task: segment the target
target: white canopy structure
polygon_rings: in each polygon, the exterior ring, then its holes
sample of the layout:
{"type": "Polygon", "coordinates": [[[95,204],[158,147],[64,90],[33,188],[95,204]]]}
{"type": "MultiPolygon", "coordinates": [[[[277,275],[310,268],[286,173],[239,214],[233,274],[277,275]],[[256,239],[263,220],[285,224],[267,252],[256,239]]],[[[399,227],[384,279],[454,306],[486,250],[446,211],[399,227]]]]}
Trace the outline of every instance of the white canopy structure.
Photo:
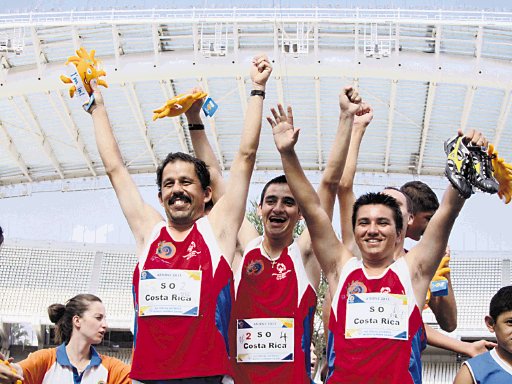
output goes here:
{"type": "MultiPolygon", "coordinates": [[[[378,9],[176,9],[76,11],[14,14],[0,14],[0,186],[55,180],[96,177],[105,173],[95,146],[91,120],[76,100],[69,99],[68,86],[59,81],[59,75],[67,73],[63,62],[80,47],[95,49],[107,73],[108,90],[103,91],[111,120],[124,159],[131,173],[153,173],[159,161],[170,151],[193,152],[184,118],[168,118],[152,122],[152,111],[173,96],[199,85],[220,105],[214,118],[205,118],[208,134],[223,168],[228,170],[238,146],[250,85],[248,70],[251,57],[260,52],[266,52],[274,62],[274,72],[268,85],[266,103],[268,107],[280,102],[293,105],[297,124],[302,130],[297,149],[304,169],[322,171],[337,126],[339,89],[346,84],[355,84],[376,113],[364,139],[359,162],[359,171],[421,175],[441,175],[444,168],[443,142],[460,128],[482,130],[506,159],[512,159],[512,100],[512,13],[378,9]]],[[[257,162],[258,170],[280,170],[281,164],[269,130],[264,127],[257,162]]]]}

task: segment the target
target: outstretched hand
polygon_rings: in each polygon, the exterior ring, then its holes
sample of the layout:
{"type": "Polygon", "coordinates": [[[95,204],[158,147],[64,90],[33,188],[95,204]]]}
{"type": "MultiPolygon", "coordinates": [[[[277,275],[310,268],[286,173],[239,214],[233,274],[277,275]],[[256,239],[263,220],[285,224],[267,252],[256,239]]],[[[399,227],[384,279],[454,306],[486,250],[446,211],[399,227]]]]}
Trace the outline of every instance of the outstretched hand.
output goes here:
{"type": "Polygon", "coordinates": [[[342,90],[339,96],[339,101],[340,109],[342,113],[344,112],[349,114],[354,115],[360,111],[361,107],[362,99],[359,94],[358,90],[350,86],[345,86],[342,90]]]}
{"type": "Polygon", "coordinates": [[[260,90],[265,90],[265,87],[268,80],[272,71],[272,66],[269,59],[266,55],[259,55],[253,58],[250,71],[250,75],[254,88],[260,90]]]}
{"type": "Polygon", "coordinates": [[[277,148],[280,153],[292,151],[297,141],[300,129],[295,127],[293,121],[293,112],[291,106],[288,106],[286,114],[282,105],[278,104],[277,109],[271,108],[273,118],[267,116],[267,120],[270,124],[272,128],[274,140],[277,148]]]}
{"type": "Polygon", "coordinates": [[[470,344],[466,352],[468,356],[473,357],[486,352],[491,349],[496,347],[498,345],[495,343],[490,341],[484,340],[481,340],[470,343],[470,344]]]}

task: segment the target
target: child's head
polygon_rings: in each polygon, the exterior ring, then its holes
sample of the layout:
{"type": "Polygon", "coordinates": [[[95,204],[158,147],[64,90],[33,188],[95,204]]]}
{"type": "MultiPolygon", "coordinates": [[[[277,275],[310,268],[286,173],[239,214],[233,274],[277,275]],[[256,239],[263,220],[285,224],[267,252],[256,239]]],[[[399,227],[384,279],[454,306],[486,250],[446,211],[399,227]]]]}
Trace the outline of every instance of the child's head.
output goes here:
{"type": "Polygon", "coordinates": [[[495,294],[491,300],[490,304],[490,308],[489,315],[495,322],[501,314],[505,312],[512,311],[512,286],[507,286],[502,288],[495,294]]]}
{"type": "Polygon", "coordinates": [[[486,324],[490,332],[495,333],[496,335],[498,347],[512,354],[512,286],[507,286],[500,289],[491,299],[489,315],[485,319],[486,324]]]}

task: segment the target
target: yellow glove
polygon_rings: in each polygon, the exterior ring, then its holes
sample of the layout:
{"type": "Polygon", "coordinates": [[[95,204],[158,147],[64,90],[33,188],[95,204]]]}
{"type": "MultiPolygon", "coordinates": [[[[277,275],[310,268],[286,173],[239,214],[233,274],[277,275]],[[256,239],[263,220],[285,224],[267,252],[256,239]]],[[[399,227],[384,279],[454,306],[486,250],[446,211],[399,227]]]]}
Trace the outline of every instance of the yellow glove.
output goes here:
{"type": "Polygon", "coordinates": [[[498,196],[507,204],[512,200],[512,164],[505,162],[503,158],[499,158],[497,152],[492,144],[489,144],[488,153],[492,158],[492,163],[494,171],[494,175],[499,184],[498,196]]]}
{"type": "MultiPolygon", "coordinates": [[[[438,267],[432,280],[432,282],[441,281],[447,281],[446,275],[450,273],[451,270],[449,266],[450,256],[450,251],[448,247],[445,254],[445,255],[442,259],[438,267]]],[[[429,287],[427,294],[425,305],[425,307],[428,307],[428,304],[432,294],[431,292],[431,288],[429,287]]],[[[444,295],[440,295],[438,296],[442,296],[444,295]]]]}
{"type": "MultiPolygon", "coordinates": [[[[17,370],[11,366],[10,362],[7,360],[0,360],[1,361],[7,366],[9,367],[12,373],[17,374],[18,374],[17,370]]],[[[17,379],[15,383],[16,384],[22,384],[22,381],[18,379],[17,379]]]]}
{"type": "Polygon", "coordinates": [[[159,118],[168,117],[166,116],[172,117],[177,116],[188,111],[194,102],[198,100],[202,99],[208,95],[203,92],[194,92],[196,93],[181,94],[173,98],[168,100],[165,105],[160,108],[154,110],[153,121],[159,118]]]}
{"type": "Polygon", "coordinates": [[[447,280],[446,275],[450,273],[451,269],[449,267],[450,256],[449,255],[449,251],[447,252],[448,256],[444,256],[441,261],[432,280],[432,281],[447,280]]]}

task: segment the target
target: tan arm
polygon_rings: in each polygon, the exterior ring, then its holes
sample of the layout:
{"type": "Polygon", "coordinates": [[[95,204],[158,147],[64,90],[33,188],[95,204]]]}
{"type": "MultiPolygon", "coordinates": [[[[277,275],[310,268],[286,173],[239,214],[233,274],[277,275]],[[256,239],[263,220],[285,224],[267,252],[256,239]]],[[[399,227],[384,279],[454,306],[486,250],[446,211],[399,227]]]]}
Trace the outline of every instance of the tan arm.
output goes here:
{"type": "MultiPolygon", "coordinates": [[[[451,230],[456,219],[465,202],[465,201],[454,188],[451,183],[446,190],[439,208],[430,221],[421,240],[405,257],[408,264],[418,305],[422,308],[425,302],[426,292],[438,266],[443,256],[451,230]]],[[[487,146],[487,140],[480,131],[471,130],[464,135],[465,140],[477,146],[487,146]]],[[[459,130],[458,134],[462,136],[462,131],[459,130]]]]}
{"type": "Polygon", "coordinates": [[[337,190],[340,212],[340,220],[342,239],[344,245],[355,254],[359,252],[354,237],[352,225],[352,219],[353,205],[355,202],[355,197],[353,189],[355,175],[357,167],[357,161],[360,147],[366,128],[373,119],[373,109],[368,105],[363,105],[362,113],[356,115],[354,121],[353,130],[346,162],[344,167],[342,176],[337,190]]]}
{"type": "Polygon", "coordinates": [[[409,252],[405,255],[410,271],[417,302],[419,307],[423,308],[428,288],[431,281],[444,254],[452,227],[465,201],[453,187],[449,185],[444,195],[440,206],[427,227],[423,236],[419,243],[409,252]]]}
{"type": "Polygon", "coordinates": [[[313,250],[328,281],[330,290],[336,289],[341,268],[351,255],[345,249],[338,239],[331,225],[331,220],[321,205],[320,200],[313,187],[306,177],[295,152],[294,147],[298,137],[299,130],[293,126],[293,114],[290,106],[287,114],[279,104],[279,113],[272,109],[274,119],[268,119],[273,129],[274,140],[277,148],[280,153],[283,166],[291,192],[297,201],[308,226],[311,235],[313,250]]]}
{"type": "MultiPolygon", "coordinates": [[[[226,183],[222,176],[222,170],[211,145],[204,130],[190,130],[192,144],[197,157],[205,162],[209,168],[211,177],[212,195],[212,200],[214,204],[224,195],[226,188],[226,183]]],[[[259,236],[253,225],[244,217],[243,222],[238,235],[238,240],[240,244],[242,251],[249,242],[259,236]]],[[[200,115],[202,101],[200,100],[195,102],[186,114],[188,122],[192,124],[203,124],[200,115]],[[196,109],[196,102],[199,106],[199,110],[196,109]]],[[[196,91],[196,88],[190,92],[196,91]]]]}
{"type": "MultiPolygon", "coordinates": [[[[263,98],[259,96],[251,96],[249,101],[243,130],[239,150],[233,162],[225,193],[214,206],[209,214],[209,218],[216,233],[219,244],[231,265],[236,246],[237,235],[245,215],[246,203],[250,181],[254,167],[261,129],[263,98]]],[[[269,60],[266,56],[259,56],[254,59],[251,66],[251,76],[254,89],[264,90],[272,69],[269,60]]]]}
{"type": "Polygon", "coordinates": [[[471,357],[487,352],[490,349],[496,346],[495,343],[485,340],[481,340],[473,342],[467,342],[453,338],[442,333],[425,324],[425,329],[427,336],[427,343],[429,345],[471,357]]]}
{"type": "Polygon", "coordinates": [[[121,208],[135,238],[139,250],[144,246],[146,240],[156,223],[164,219],[152,206],[145,203],[136,185],[130,175],[123,161],[119,147],[113,133],[111,125],[104,105],[102,96],[95,84],[92,84],[95,98],[95,105],[91,110],[97,147],[108,177],[110,180],[119,201],[121,208]]]}
{"type": "Polygon", "coordinates": [[[466,364],[463,364],[459,370],[454,380],[454,384],[473,384],[475,383],[472,376],[470,371],[466,364]]]}
{"type": "Polygon", "coordinates": [[[430,300],[428,305],[434,314],[438,323],[443,330],[447,332],[453,332],[457,327],[457,307],[454,294],[453,289],[451,282],[450,274],[449,273],[445,275],[448,281],[448,296],[431,296],[430,300]]]}
{"type": "MultiPolygon", "coordinates": [[[[345,164],[350,140],[354,115],[361,109],[361,98],[356,90],[349,86],[342,89],[339,98],[340,110],[340,114],[336,136],[333,143],[325,169],[322,176],[318,190],[318,195],[322,206],[331,221],[338,186],[345,164]]],[[[318,287],[320,280],[320,267],[317,258],[313,256],[310,233],[307,227],[299,239],[299,244],[303,257],[303,261],[311,281],[318,287]]]]}
{"type": "MultiPolygon", "coordinates": [[[[212,199],[213,203],[217,202],[224,193],[225,189],[225,184],[222,178],[222,170],[208,139],[204,129],[200,130],[190,130],[190,135],[195,154],[196,157],[204,161],[208,167],[211,175],[212,199]]],[[[199,124],[204,125],[200,115],[204,101],[203,99],[195,101],[185,114],[188,123],[197,125],[199,124]]],[[[189,92],[192,93],[203,91],[199,88],[194,88],[189,92]]]]}

